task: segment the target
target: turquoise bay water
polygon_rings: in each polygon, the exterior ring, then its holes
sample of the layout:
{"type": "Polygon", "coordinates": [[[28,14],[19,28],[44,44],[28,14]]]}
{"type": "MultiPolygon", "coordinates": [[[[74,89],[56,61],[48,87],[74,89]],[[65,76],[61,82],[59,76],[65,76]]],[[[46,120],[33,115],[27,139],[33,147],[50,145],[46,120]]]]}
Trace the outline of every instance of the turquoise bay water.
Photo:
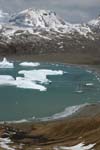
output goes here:
{"type": "Polygon", "coordinates": [[[6,121],[19,120],[24,118],[26,119],[34,117],[39,118],[44,117],[51,116],[54,114],[64,111],[65,108],[69,106],[80,105],[80,104],[96,102],[99,101],[100,93],[100,83],[95,74],[84,69],[79,67],[70,66],[54,64],[45,63],[41,63],[40,66],[36,67],[22,67],[17,63],[15,63],[15,68],[11,69],[0,69],[0,75],[10,75],[14,77],[19,76],[17,71],[24,70],[44,69],[57,70],[63,70],[65,74],[61,75],[50,75],[46,77],[53,82],[49,83],[44,86],[47,87],[47,91],[41,91],[32,89],[28,89],[18,88],[14,86],[7,86],[1,85],[0,88],[0,121],[6,121]]]}

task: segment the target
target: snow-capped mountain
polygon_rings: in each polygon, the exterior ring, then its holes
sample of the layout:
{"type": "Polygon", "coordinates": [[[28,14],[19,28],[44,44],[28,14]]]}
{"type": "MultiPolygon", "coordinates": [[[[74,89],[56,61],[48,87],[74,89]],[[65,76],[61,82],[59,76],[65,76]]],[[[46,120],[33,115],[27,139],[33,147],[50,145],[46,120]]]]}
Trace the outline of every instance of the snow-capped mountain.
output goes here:
{"type": "Polygon", "coordinates": [[[43,10],[39,10],[27,9],[23,11],[11,16],[6,13],[3,13],[1,10],[1,24],[3,24],[3,30],[4,34],[8,35],[8,32],[10,37],[10,32],[12,37],[12,33],[14,33],[18,30],[26,30],[34,34],[34,32],[40,32],[41,30],[43,31],[52,32],[67,33],[69,33],[67,34],[76,32],[82,35],[87,36],[88,33],[91,33],[91,29],[88,26],[79,24],[71,24],[65,21],[58,16],[57,16],[55,12],[43,10]]]}
{"type": "Polygon", "coordinates": [[[100,26],[100,15],[99,17],[88,22],[88,24],[95,27],[96,26],[100,26]]]}
{"type": "MultiPolygon", "coordinates": [[[[68,22],[65,21],[58,16],[57,16],[55,12],[44,10],[35,10],[30,8],[13,15],[9,15],[8,13],[4,13],[4,12],[0,10],[0,24],[3,25],[3,30],[5,27],[5,31],[10,28],[10,30],[27,30],[32,33],[33,31],[33,33],[37,31],[52,31],[64,33],[74,33],[76,32],[82,35],[86,35],[85,36],[89,33],[92,33],[91,28],[92,27],[99,27],[100,25],[100,16],[96,19],[92,20],[86,24],[72,24],[68,22]]],[[[13,31],[11,31],[11,36],[12,34],[13,31]]]]}
{"type": "Polygon", "coordinates": [[[40,28],[38,27],[43,28],[59,28],[66,24],[66,22],[61,19],[62,18],[57,17],[55,12],[43,10],[35,10],[31,9],[27,9],[13,16],[12,17],[9,21],[11,23],[15,25],[29,27],[40,28]]]}
{"type": "Polygon", "coordinates": [[[31,9],[27,9],[17,14],[12,16],[10,20],[9,19],[10,24],[21,27],[32,28],[34,29],[32,30],[36,30],[40,31],[38,30],[51,31],[49,30],[53,31],[65,33],[68,33],[77,32],[81,34],[85,35],[89,32],[91,32],[90,28],[85,25],[75,24],[71,24],[65,21],[58,16],[57,16],[55,12],[43,10],[35,10],[31,9]]]}
{"type": "Polygon", "coordinates": [[[100,16],[96,17],[98,18],[92,20],[88,22],[88,24],[90,27],[91,28],[95,31],[96,31],[100,30],[100,16]]]}
{"type": "Polygon", "coordinates": [[[86,51],[88,48],[88,46],[93,46],[90,48],[93,49],[92,47],[96,47],[94,42],[98,40],[98,44],[99,42],[99,35],[97,31],[95,34],[94,30],[95,26],[99,27],[100,23],[100,17],[94,21],[90,21],[89,23],[85,24],[72,24],[65,21],[58,16],[55,12],[43,10],[26,9],[26,10],[20,12],[13,15],[10,15],[1,11],[0,12],[0,51],[6,51],[12,53],[10,52],[23,53],[45,53],[49,51],[49,52],[62,51],[66,51],[68,48],[68,51],[73,49],[77,51],[86,51]],[[91,44],[87,45],[89,44],[87,43],[93,43],[91,44]]]}

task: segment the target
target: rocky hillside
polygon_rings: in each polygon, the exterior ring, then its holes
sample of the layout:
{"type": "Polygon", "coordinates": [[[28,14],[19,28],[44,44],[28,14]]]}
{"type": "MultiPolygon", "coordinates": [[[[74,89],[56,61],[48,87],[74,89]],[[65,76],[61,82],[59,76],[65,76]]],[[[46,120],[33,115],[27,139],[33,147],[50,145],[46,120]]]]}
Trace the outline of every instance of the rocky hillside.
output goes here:
{"type": "Polygon", "coordinates": [[[97,18],[92,20],[88,22],[88,26],[95,32],[100,32],[100,14],[97,18]]]}
{"type": "Polygon", "coordinates": [[[99,29],[100,25],[100,17],[99,17],[95,20],[93,20],[86,24],[71,24],[63,20],[58,16],[57,16],[55,12],[49,11],[28,9],[23,11],[16,14],[10,16],[10,15],[1,11],[0,12],[0,53],[1,55],[22,54],[45,54],[57,52],[57,53],[61,52],[72,53],[91,54],[91,53],[99,56],[100,54],[100,49],[99,51],[100,43],[99,41],[100,39],[99,29]]]}
{"type": "Polygon", "coordinates": [[[15,124],[16,123],[9,124],[6,122],[0,124],[0,150],[5,150],[3,149],[10,150],[100,150],[100,103],[96,104],[88,105],[79,111],[78,111],[73,115],[67,118],[61,119],[63,120],[58,120],[46,122],[31,122],[15,124]]]}

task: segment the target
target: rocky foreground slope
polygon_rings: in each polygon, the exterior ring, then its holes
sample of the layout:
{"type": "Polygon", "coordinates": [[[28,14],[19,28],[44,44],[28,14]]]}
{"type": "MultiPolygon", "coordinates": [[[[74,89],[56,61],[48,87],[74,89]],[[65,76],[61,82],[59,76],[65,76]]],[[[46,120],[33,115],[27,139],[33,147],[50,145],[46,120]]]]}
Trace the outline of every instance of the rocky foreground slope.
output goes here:
{"type": "Polygon", "coordinates": [[[0,12],[0,54],[2,55],[6,55],[17,54],[15,55],[22,54],[44,54],[64,52],[64,53],[73,54],[79,53],[84,54],[90,54],[99,56],[100,54],[100,49],[99,51],[100,44],[99,39],[100,41],[100,34],[99,30],[100,26],[100,17],[96,18],[98,19],[93,20],[86,24],[71,24],[63,20],[59,17],[57,16],[55,12],[49,11],[28,9],[18,13],[10,16],[10,15],[1,11],[0,12]]]}
{"type": "Polygon", "coordinates": [[[65,118],[65,119],[47,122],[33,122],[35,123],[30,122],[17,124],[7,124],[9,123],[0,124],[0,150],[5,150],[3,149],[10,150],[59,150],[100,150],[100,103],[96,104],[89,105],[79,111],[80,112],[77,111],[74,116],[70,116],[69,118],[65,118]]]}

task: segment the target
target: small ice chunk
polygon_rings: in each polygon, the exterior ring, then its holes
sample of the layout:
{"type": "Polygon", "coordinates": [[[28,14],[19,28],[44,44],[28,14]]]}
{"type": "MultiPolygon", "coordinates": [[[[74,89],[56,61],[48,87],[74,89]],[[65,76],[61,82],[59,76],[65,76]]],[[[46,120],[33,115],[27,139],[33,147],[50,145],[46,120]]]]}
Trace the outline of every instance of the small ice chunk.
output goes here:
{"type": "Polygon", "coordinates": [[[41,64],[37,62],[23,62],[18,65],[22,66],[26,66],[27,68],[27,66],[34,67],[39,66],[41,64]]]}
{"type": "Polygon", "coordinates": [[[93,86],[95,84],[91,83],[86,83],[86,86],[93,86]]]}
{"type": "Polygon", "coordinates": [[[76,93],[83,93],[83,91],[81,90],[77,90],[76,93]]]}

